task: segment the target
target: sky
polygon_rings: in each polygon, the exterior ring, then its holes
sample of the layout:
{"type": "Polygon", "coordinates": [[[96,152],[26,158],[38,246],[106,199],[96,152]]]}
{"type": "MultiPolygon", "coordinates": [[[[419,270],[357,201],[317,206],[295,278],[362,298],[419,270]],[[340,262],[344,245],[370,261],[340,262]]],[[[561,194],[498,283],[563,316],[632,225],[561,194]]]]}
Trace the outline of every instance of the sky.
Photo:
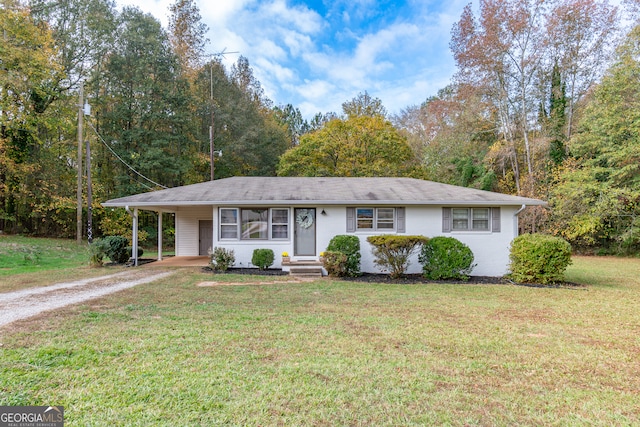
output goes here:
{"type": "MultiPolygon", "coordinates": [[[[241,55],[247,58],[255,76],[260,82],[267,96],[277,105],[291,104],[299,109],[308,120],[317,113],[342,112],[342,103],[366,91],[369,95],[381,99],[389,114],[397,114],[408,106],[419,105],[449,83],[455,71],[455,64],[449,48],[451,29],[470,0],[308,0],[196,0],[203,22],[209,27],[207,53],[232,52],[224,55],[223,62],[229,68],[241,55]]],[[[118,6],[130,5],[152,14],[167,28],[170,4],[175,0],[119,0],[118,6]]]]}

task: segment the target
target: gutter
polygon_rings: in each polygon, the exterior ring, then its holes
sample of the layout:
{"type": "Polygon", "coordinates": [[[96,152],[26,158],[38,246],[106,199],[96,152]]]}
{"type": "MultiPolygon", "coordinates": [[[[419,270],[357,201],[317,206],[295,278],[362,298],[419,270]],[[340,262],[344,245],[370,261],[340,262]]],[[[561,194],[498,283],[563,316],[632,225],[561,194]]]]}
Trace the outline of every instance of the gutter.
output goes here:
{"type": "MultiPolygon", "coordinates": [[[[520,213],[526,209],[527,205],[523,204],[522,204],[521,208],[514,213],[514,217],[515,216],[517,217],[520,213]]],[[[127,208],[128,210],[128,207],[127,208]]]]}

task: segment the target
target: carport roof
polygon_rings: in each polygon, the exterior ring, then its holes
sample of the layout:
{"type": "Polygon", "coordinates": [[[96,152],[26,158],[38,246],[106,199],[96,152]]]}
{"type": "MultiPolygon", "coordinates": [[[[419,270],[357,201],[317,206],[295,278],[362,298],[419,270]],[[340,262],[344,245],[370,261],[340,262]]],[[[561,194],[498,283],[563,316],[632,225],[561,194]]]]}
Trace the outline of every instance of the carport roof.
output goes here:
{"type": "Polygon", "coordinates": [[[374,205],[487,205],[496,206],[547,205],[544,201],[434,182],[411,178],[377,177],[232,177],[207,182],[138,194],[110,200],[102,204],[106,207],[126,207],[148,209],[170,210],[182,206],[213,205],[235,205],[239,206],[260,205],[349,205],[353,204],[374,205]]]}

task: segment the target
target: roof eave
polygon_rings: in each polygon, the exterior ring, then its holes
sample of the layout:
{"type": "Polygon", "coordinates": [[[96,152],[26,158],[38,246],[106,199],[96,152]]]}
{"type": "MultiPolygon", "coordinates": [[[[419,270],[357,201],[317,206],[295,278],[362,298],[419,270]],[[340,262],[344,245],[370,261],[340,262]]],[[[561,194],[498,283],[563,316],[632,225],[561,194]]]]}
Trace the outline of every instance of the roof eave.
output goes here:
{"type": "Polygon", "coordinates": [[[105,207],[109,207],[154,208],[168,210],[175,210],[180,207],[195,206],[255,206],[259,205],[280,206],[323,205],[394,205],[417,206],[517,206],[525,205],[528,206],[548,206],[547,202],[532,199],[530,200],[499,201],[477,200],[472,201],[458,200],[411,201],[399,200],[255,200],[251,201],[241,200],[219,201],[173,201],[164,203],[162,202],[109,202],[101,203],[105,207]]]}

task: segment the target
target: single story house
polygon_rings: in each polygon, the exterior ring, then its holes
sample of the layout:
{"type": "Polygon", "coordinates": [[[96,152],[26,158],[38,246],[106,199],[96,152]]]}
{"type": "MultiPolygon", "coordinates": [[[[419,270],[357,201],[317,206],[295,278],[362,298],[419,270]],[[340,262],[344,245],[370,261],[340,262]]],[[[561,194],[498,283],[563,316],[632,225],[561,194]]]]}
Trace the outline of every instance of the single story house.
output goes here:
{"type": "MultiPolygon", "coordinates": [[[[348,234],[358,236],[361,242],[362,272],[378,272],[367,237],[376,234],[401,234],[454,237],[468,245],[474,253],[476,266],[472,274],[482,276],[501,276],[508,272],[510,242],[518,235],[518,214],[528,206],[545,205],[544,201],[409,178],[375,177],[234,177],[139,194],[107,201],[102,206],[126,208],[134,218],[134,247],[137,247],[137,210],[175,213],[175,256],[191,256],[206,255],[211,248],[222,247],[235,250],[236,267],[250,267],[253,250],[259,248],[271,248],[276,258],[274,268],[282,267],[281,253],[287,252],[294,261],[319,260],[319,254],[326,249],[329,242],[335,235],[348,234]]],[[[408,273],[419,273],[421,268],[415,255],[408,273]]]]}

